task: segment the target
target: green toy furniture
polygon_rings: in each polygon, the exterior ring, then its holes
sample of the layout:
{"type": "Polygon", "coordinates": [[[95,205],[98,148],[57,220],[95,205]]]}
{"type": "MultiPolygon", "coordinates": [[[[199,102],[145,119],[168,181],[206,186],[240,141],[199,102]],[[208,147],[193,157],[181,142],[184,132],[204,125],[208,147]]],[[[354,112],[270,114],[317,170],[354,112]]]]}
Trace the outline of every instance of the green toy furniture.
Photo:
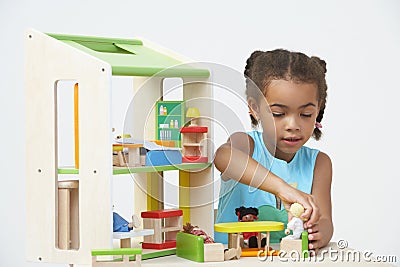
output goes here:
{"type": "Polygon", "coordinates": [[[224,261],[224,248],[223,244],[219,243],[209,243],[205,244],[202,237],[187,233],[179,232],[176,238],[176,255],[179,257],[198,262],[217,262],[224,261]]]}

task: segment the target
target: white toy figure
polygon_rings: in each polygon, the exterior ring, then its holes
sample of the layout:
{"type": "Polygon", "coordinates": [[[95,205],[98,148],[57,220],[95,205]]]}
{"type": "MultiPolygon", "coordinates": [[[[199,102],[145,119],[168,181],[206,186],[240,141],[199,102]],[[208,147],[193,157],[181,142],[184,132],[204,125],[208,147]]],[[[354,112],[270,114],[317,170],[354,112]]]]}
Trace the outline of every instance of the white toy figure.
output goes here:
{"type": "Polygon", "coordinates": [[[287,225],[287,230],[286,228],[285,233],[289,236],[287,236],[282,239],[290,239],[292,240],[301,238],[301,235],[304,230],[304,223],[300,216],[303,212],[304,214],[304,208],[301,204],[297,203],[293,203],[290,208],[289,212],[293,215],[293,218],[289,221],[287,225]],[[290,231],[291,230],[293,231],[292,235],[289,235],[290,231]]]}

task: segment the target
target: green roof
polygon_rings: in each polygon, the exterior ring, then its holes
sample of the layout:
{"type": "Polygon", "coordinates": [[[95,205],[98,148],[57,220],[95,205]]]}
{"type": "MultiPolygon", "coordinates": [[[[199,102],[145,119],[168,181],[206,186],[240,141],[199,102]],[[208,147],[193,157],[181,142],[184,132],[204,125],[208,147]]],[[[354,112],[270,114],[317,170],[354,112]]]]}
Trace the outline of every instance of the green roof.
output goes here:
{"type": "Polygon", "coordinates": [[[207,78],[210,74],[208,69],[195,67],[189,63],[184,63],[167,55],[161,53],[145,46],[141,40],[133,39],[106,38],[102,37],[82,36],[55,34],[47,34],[50,36],[110,64],[112,68],[112,75],[135,76],[150,76],[173,77],[190,77],[207,78]]]}

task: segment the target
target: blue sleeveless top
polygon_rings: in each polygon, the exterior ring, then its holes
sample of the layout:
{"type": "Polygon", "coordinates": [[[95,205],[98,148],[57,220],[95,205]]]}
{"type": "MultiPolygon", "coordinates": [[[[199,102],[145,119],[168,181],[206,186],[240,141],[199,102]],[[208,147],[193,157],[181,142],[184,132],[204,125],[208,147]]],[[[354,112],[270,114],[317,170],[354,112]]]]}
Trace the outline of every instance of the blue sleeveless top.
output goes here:
{"type": "MultiPolygon", "coordinates": [[[[254,141],[254,149],[252,158],[268,169],[273,173],[288,183],[288,184],[297,185],[296,188],[310,195],[312,187],[314,168],[318,150],[309,148],[304,146],[297,152],[292,160],[288,164],[286,161],[275,158],[270,154],[263,141],[262,132],[256,131],[252,131],[247,133],[254,141]]],[[[276,200],[275,195],[238,182],[232,179],[225,181],[221,180],[220,195],[216,223],[227,222],[237,222],[238,218],[235,213],[235,209],[241,206],[250,207],[259,207],[265,205],[276,206],[276,200]]],[[[227,243],[227,234],[224,233],[214,232],[215,242],[227,243]]],[[[281,209],[284,209],[283,204],[281,209]]]]}

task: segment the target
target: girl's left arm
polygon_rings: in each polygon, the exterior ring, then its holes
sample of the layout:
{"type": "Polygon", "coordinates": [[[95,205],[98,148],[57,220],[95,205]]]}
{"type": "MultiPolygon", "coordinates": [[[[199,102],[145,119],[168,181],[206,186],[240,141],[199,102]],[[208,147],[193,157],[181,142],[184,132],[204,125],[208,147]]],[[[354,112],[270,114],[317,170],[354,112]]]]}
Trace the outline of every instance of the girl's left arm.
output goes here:
{"type": "Polygon", "coordinates": [[[322,152],[319,152],[316,159],[312,189],[311,194],[314,196],[315,200],[319,207],[320,217],[319,221],[315,224],[310,226],[306,224],[309,234],[309,248],[316,251],[329,243],[333,234],[332,210],[331,199],[332,166],[331,160],[328,155],[322,152]]]}

